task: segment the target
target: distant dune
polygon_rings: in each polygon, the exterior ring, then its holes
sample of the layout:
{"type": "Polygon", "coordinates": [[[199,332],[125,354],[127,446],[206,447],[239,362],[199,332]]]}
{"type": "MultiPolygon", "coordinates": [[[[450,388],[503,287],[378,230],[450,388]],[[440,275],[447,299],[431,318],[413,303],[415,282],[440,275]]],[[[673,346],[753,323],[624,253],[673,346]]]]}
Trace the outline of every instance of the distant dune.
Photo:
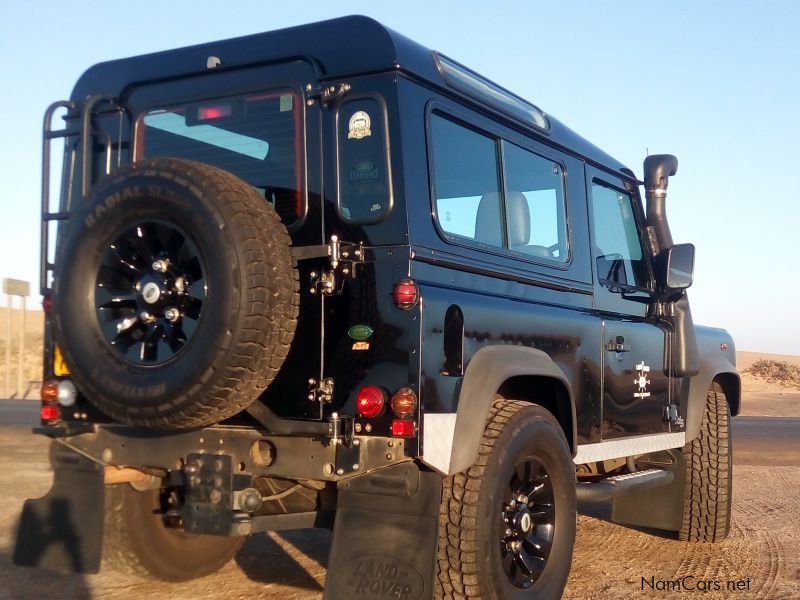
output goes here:
{"type": "Polygon", "coordinates": [[[737,351],[737,366],[740,371],[747,368],[758,360],[772,360],[780,362],[787,362],[794,365],[800,366],[800,356],[777,354],[773,354],[760,352],[742,351],[737,351]]]}

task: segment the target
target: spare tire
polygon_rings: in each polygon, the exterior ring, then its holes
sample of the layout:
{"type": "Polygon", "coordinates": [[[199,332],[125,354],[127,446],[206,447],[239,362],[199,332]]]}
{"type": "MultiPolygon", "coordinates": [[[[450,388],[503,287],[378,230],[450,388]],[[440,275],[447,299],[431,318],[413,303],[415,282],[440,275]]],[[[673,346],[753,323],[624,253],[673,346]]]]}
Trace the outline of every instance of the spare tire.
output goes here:
{"type": "Polygon", "coordinates": [[[55,302],[54,314],[55,334],[78,389],[102,412],[125,423],[163,428],[189,428],[214,424],[242,410],[254,402],[275,377],[288,352],[297,321],[298,281],[287,232],[272,206],[252,187],[234,175],[214,167],[180,159],[153,159],[138,162],[101,182],[68,224],[54,284],[55,302]]]}

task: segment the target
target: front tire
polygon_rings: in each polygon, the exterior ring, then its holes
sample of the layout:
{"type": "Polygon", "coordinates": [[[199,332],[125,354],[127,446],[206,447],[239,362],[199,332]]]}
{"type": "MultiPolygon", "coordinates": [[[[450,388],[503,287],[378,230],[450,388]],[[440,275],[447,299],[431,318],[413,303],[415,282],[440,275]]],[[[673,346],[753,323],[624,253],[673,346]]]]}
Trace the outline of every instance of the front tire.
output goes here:
{"type": "Polygon", "coordinates": [[[110,566],[120,572],[148,579],[156,579],[169,582],[182,582],[210,575],[225,566],[236,554],[246,538],[191,534],[179,529],[166,526],[163,517],[164,506],[161,490],[136,491],[129,484],[106,485],[106,503],[103,557],[110,566]]]}
{"type": "Polygon", "coordinates": [[[539,599],[559,598],[565,587],[570,568],[576,531],[576,505],[575,470],[563,431],[550,412],[541,407],[518,401],[499,399],[493,404],[476,463],[465,471],[445,479],[440,515],[436,596],[441,598],[462,597],[470,598],[539,599]]]}
{"type": "Polygon", "coordinates": [[[683,523],[678,538],[684,541],[717,542],[724,540],[728,535],[730,527],[732,496],[732,449],[730,433],[730,411],[726,397],[720,385],[715,382],[708,391],[706,405],[701,424],[700,435],[683,447],[682,451],[686,464],[686,481],[684,495],[683,523]]]}

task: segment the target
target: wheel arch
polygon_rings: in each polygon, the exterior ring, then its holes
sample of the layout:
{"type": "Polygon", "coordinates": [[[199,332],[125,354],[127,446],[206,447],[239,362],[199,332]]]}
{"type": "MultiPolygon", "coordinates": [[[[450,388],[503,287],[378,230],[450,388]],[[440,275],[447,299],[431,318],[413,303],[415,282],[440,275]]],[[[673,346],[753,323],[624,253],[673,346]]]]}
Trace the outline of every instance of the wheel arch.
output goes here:
{"type": "Polygon", "coordinates": [[[735,366],[724,357],[714,354],[701,354],[700,359],[700,366],[699,373],[690,379],[688,385],[688,399],[686,425],[686,443],[690,442],[699,436],[703,414],[705,410],[707,393],[713,383],[718,383],[725,394],[730,410],[731,416],[739,415],[741,400],[741,383],[740,376],[735,366]]]}
{"type": "Polygon", "coordinates": [[[483,347],[474,354],[467,367],[460,391],[448,474],[457,473],[469,467],[477,459],[481,437],[494,399],[499,394],[507,398],[535,403],[552,413],[562,428],[573,456],[576,450],[576,425],[574,397],[570,383],[561,368],[543,351],[527,347],[502,345],[483,347]]]}

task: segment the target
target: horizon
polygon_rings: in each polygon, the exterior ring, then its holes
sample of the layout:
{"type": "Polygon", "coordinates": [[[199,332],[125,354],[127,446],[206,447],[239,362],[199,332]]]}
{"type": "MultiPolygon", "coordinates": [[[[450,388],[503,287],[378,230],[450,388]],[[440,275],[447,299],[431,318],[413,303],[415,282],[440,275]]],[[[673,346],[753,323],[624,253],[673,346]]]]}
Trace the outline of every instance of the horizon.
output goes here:
{"type": "MultiPolygon", "coordinates": [[[[800,4],[788,1],[769,3],[768,10],[744,2],[672,3],[668,15],[630,0],[610,6],[508,2],[501,11],[477,2],[461,3],[457,14],[441,6],[418,2],[373,7],[367,14],[409,38],[449,56],[544,109],[641,175],[641,162],[648,153],[673,153],[680,159],[678,174],[670,180],[669,219],[675,240],[697,245],[695,282],[689,293],[695,322],[728,329],[740,350],[793,356],[800,355],[800,322],[791,318],[800,289],[793,239],[800,224],[800,191],[779,177],[794,171],[800,122],[793,114],[800,103],[800,49],[795,41],[800,4]]],[[[79,12],[60,14],[55,3],[10,6],[1,26],[0,49],[6,57],[25,57],[8,61],[0,136],[18,141],[0,148],[5,187],[0,197],[6,216],[0,225],[0,276],[27,280],[38,290],[40,131],[43,111],[50,102],[68,95],[81,72],[97,62],[281,28],[366,11],[354,2],[307,2],[296,8],[249,2],[223,7],[207,2],[176,2],[166,5],[148,0],[139,4],[135,14],[108,6],[96,7],[90,21],[79,12]]]]}

